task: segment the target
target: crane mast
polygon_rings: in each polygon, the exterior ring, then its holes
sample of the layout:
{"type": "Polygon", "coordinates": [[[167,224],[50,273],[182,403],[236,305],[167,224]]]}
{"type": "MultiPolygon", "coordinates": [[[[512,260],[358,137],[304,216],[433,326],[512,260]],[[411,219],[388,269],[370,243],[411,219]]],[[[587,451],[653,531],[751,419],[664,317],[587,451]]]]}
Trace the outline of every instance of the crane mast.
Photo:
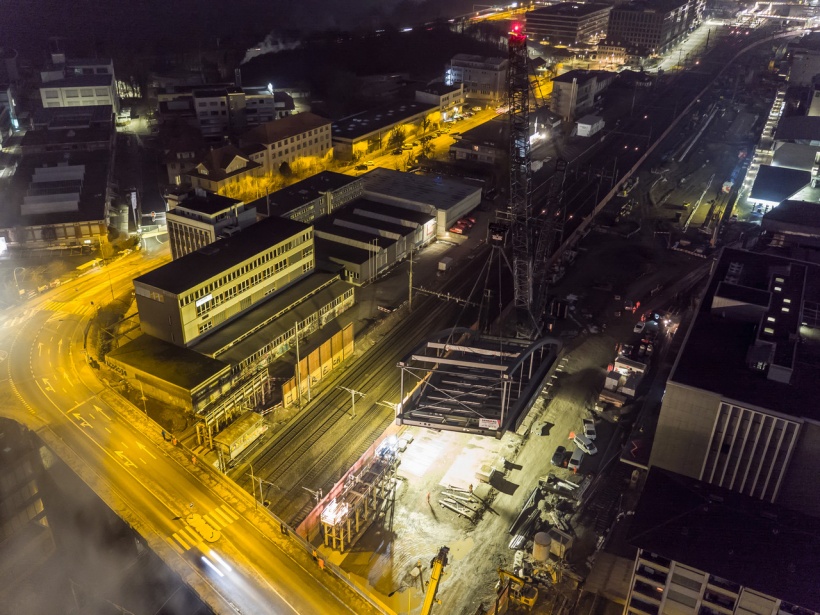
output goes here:
{"type": "Polygon", "coordinates": [[[514,24],[509,36],[509,66],[508,89],[509,111],[509,154],[510,166],[509,217],[512,245],[514,288],[514,303],[517,313],[519,334],[529,337],[538,327],[532,311],[533,287],[533,237],[530,222],[532,215],[531,162],[529,131],[529,86],[527,40],[520,24],[514,24]]]}

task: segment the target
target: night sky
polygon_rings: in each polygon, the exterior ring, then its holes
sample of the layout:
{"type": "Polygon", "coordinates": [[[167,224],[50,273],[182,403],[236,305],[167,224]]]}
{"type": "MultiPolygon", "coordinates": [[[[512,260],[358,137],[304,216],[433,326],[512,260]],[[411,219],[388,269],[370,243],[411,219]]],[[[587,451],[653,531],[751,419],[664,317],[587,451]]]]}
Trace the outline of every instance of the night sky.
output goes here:
{"type": "Polygon", "coordinates": [[[116,56],[123,50],[154,53],[213,45],[218,37],[223,44],[249,45],[271,32],[284,33],[311,30],[371,28],[390,22],[400,26],[470,10],[473,4],[468,0],[299,0],[233,0],[229,1],[175,0],[74,0],[68,3],[63,0],[0,0],[0,45],[14,47],[33,59],[43,52],[51,35],[68,38],[71,55],[107,54],[116,56]]]}

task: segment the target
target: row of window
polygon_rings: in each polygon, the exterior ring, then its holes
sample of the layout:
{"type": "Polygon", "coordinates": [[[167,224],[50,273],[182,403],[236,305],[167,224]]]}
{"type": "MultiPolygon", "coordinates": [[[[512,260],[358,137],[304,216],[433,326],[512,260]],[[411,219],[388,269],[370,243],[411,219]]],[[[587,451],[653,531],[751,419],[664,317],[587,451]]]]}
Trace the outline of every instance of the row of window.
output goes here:
{"type": "MultiPolygon", "coordinates": [[[[294,247],[310,240],[313,236],[312,229],[302,234],[300,240],[296,241],[292,240],[280,245],[273,249],[261,255],[252,261],[212,282],[190,293],[182,298],[180,302],[180,306],[185,306],[196,300],[209,294],[231,281],[246,274],[277,257],[291,251],[294,247]]],[[[312,253],[312,247],[304,251],[305,256],[312,253]]]]}

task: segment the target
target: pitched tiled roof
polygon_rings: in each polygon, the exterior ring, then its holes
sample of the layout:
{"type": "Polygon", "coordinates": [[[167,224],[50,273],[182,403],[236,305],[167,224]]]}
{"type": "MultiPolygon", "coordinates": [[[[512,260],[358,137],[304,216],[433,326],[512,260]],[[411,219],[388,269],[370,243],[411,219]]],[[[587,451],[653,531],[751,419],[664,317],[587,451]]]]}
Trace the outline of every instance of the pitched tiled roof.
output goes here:
{"type": "Polygon", "coordinates": [[[245,133],[241,138],[241,143],[259,143],[267,145],[323,126],[331,124],[330,120],[311,113],[307,112],[293,115],[263,124],[245,133]]]}

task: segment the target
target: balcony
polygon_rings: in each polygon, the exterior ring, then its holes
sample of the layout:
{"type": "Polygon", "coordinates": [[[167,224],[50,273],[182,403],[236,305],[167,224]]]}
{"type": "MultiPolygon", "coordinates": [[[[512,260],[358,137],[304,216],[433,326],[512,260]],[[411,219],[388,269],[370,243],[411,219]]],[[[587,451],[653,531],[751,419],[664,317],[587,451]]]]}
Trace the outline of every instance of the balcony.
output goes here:
{"type": "Polygon", "coordinates": [[[637,566],[636,575],[647,581],[663,585],[666,583],[668,573],[663,571],[657,570],[645,564],[642,563],[637,566]]]}
{"type": "Polygon", "coordinates": [[[659,615],[659,610],[658,606],[650,603],[650,602],[639,599],[633,595],[629,603],[628,609],[630,613],[634,613],[640,615],[659,615]]]}
{"type": "Polygon", "coordinates": [[[713,586],[720,591],[727,592],[737,597],[742,587],[738,584],[710,574],[708,581],[708,586],[713,586]]]}
{"type": "Polygon", "coordinates": [[[655,604],[660,605],[660,601],[663,595],[664,586],[662,585],[652,584],[636,579],[633,586],[633,596],[639,596],[648,600],[648,604],[655,604]]]}
{"type": "Polygon", "coordinates": [[[707,589],[703,596],[703,602],[715,606],[723,608],[730,612],[733,612],[735,605],[735,600],[723,594],[707,589]]]}
{"type": "Polygon", "coordinates": [[[640,559],[644,561],[653,565],[653,567],[660,567],[668,572],[671,561],[656,554],[645,551],[640,552],[640,559]]]}

